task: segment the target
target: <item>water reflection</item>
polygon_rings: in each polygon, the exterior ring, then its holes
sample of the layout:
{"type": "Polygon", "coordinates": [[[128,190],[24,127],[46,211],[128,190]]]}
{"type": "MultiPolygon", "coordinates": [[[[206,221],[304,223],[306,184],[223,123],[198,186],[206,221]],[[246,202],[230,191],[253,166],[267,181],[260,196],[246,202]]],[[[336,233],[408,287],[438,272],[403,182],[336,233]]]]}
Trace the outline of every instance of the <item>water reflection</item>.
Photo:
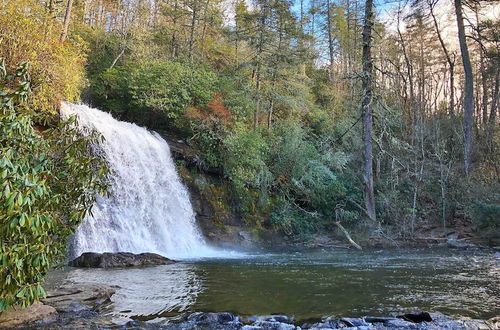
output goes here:
{"type": "MultiPolygon", "coordinates": [[[[121,287],[112,298],[113,304],[109,312],[117,321],[132,318],[146,320],[168,320],[181,317],[185,313],[196,311],[230,311],[244,316],[275,313],[293,315],[300,320],[325,316],[356,316],[371,315],[380,316],[416,310],[439,311],[448,314],[484,318],[489,318],[500,314],[498,299],[500,295],[500,263],[492,254],[475,254],[445,251],[412,250],[400,251],[371,252],[343,251],[312,253],[262,255],[239,259],[218,259],[190,261],[158,267],[108,270],[90,269],[74,269],[60,272],[65,281],[104,283],[121,287]]],[[[54,274],[50,276],[53,283],[58,283],[54,274]]]]}
{"type": "Polygon", "coordinates": [[[146,268],[108,269],[68,269],[50,276],[49,285],[84,282],[101,283],[111,285],[116,285],[120,287],[112,297],[112,303],[108,312],[112,317],[114,322],[122,323],[132,319],[149,320],[164,316],[173,319],[179,317],[193,305],[202,291],[202,281],[196,274],[194,264],[178,263],[176,264],[146,268]]]}

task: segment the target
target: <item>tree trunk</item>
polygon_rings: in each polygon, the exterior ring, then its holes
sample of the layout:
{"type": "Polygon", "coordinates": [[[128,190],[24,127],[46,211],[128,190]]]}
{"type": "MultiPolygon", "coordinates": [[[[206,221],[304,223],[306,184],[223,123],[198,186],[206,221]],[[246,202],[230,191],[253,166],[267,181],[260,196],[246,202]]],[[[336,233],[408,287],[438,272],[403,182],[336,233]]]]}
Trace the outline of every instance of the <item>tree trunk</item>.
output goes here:
{"type": "MultiPolygon", "coordinates": [[[[269,106],[267,125],[268,130],[271,130],[272,126],[272,119],[274,107],[274,98],[276,90],[276,84],[277,76],[279,68],[279,61],[275,59],[275,64],[273,68],[273,71],[271,89],[272,93],[270,103],[270,108],[269,106]]],[[[283,26],[283,22],[281,18],[280,17],[279,29],[279,33],[278,44],[276,52],[276,55],[281,53],[283,41],[283,33],[284,35],[283,26]]]]}
{"type": "Polygon", "coordinates": [[[397,25],[397,29],[398,35],[400,40],[408,76],[409,98],[409,113],[411,124],[411,130],[412,128],[411,136],[412,146],[414,143],[416,119],[415,92],[414,89],[414,85],[413,66],[409,58],[405,42],[400,27],[400,21],[401,9],[398,9],[397,25]]]}
{"type": "Polygon", "coordinates": [[[194,52],[194,40],[195,28],[197,17],[197,3],[196,5],[197,0],[195,0],[194,2],[193,0],[192,11],[192,15],[190,28],[189,49],[189,60],[191,64],[193,62],[194,52]]]}
{"type": "Polygon", "coordinates": [[[71,16],[71,12],[73,3],[73,0],[68,0],[67,4],[66,9],[65,15],[63,23],[63,27],[60,38],[60,41],[63,42],[65,41],[67,37],[70,20],[71,16]]]}
{"type": "Polygon", "coordinates": [[[207,25],[208,17],[208,12],[209,4],[210,0],[207,0],[205,3],[203,18],[203,24],[201,40],[202,49],[201,52],[204,57],[205,54],[205,41],[207,25]]]}
{"type": "Polygon", "coordinates": [[[496,123],[496,114],[498,110],[498,104],[499,98],[500,70],[497,66],[495,78],[495,84],[492,95],[493,97],[490,112],[488,124],[487,137],[487,143],[490,149],[492,148],[493,144],[492,142],[496,123]]]}
{"type": "Polygon", "coordinates": [[[173,27],[173,31],[172,35],[171,44],[172,57],[173,59],[177,57],[177,24],[178,4],[178,0],[175,0],[174,5],[174,10],[172,22],[173,27]]]}
{"type": "Polygon", "coordinates": [[[334,50],[332,28],[332,22],[331,5],[330,0],[327,0],[327,14],[328,44],[329,51],[330,67],[330,80],[333,81],[334,75],[334,50]]]}
{"type": "Polygon", "coordinates": [[[256,62],[257,60],[256,67],[256,92],[257,96],[256,99],[256,103],[254,113],[254,118],[253,125],[255,130],[259,124],[259,120],[261,97],[260,89],[261,81],[260,82],[262,54],[264,47],[264,31],[266,22],[267,10],[265,3],[261,10],[259,24],[259,41],[257,49],[256,62]]]}
{"type": "Polygon", "coordinates": [[[254,111],[253,126],[255,130],[258,127],[259,123],[260,103],[261,101],[260,88],[260,62],[257,67],[256,76],[256,91],[257,95],[255,109],[254,111]]]}
{"type": "Polygon", "coordinates": [[[454,71],[455,61],[451,58],[450,54],[442,37],[438,24],[437,20],[434,13],[434,8],[435,4],[429,3],[430,13],[433,19],[434,26],[442,49],[444,53],[449,67],[450,81],[450,89],[449,108],[449,112],[450,118],[454,118],[455,111],[454,110],[455,106],[454,83],[454,71]]]}
{"type": "Polygon", "coordinates": [[[473,100],[474,96],[473,75],[466,38],[464,25],[462,5],[461,0],[454,0],[457,22],[459,41],[465,75],[464,98],[464,170],[466,175],[468,176],[471,165],[472,147],[472,129],[474,117],[474,107],[473,100]]]}
{"type": "MultiPolygon", "coordinates": [[[[484,48],[482,44],[482,38],[480,25],[479,10],[477,3],[474,9],[477,27],[476,28],[479,50],[480,61],[479,62],[480,67],[479,68],[481,82],[482,96],[481,105],[481,109],[482,113],[478,113],[478,119],[481,118],[482,124],[485,128],[488,124],[488,115],[487,111],[488,107],[488,94],[487,77],[485,65],[485,59],[484,48]]],[[[479,101],[479,97],[477,97],[477,101],[479,101]]],[[[480,110],[478,105],[478,112],[480,110]]]]}
{"type": "Polygon", "coordinates": [[[363,67],[362,80],[362,85],[364,93],[362,101],[363,123],[364,162],[364,171],[363,175],[364,183],[364,192],[365,206],[368,214],[372,221],[376,221],[376,216],[374,190],[372,156],[372,119],[373,83],[373,67],[371,51],[372,32],[373,22],[373,0],[366,0],[363,34],[363,40],[362,63],[363,67]]]}

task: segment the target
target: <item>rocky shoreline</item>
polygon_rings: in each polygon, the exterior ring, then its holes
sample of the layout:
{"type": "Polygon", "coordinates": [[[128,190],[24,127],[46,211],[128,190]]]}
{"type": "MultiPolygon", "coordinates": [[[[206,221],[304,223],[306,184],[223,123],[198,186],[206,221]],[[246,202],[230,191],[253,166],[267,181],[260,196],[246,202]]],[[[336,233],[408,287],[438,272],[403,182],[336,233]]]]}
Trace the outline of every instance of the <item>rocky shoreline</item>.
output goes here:
{"type": "Polygon", "coordinates": [[[47,296],[38,303],[26,308],[13,309],[0,314],[0,328],[41,329],[76,329],[101,328],[114,325],[104,317],[104,311],[111,302],[110,298],[115,293],[119,286],[110,286],[93,283],[63,284],[56,289],[47,291],[47,296]]]}
{"type": "Polygon", "coordinates": [[[428,313],[424,312],[412,313],[390,317],[337,318],[330,317],[314,320],[296,320],[292,317],[285,315],[274,315],[243,317],[227,312],[214,313],[210,312],[194,312],[177,321],[166,322],[146,322],[135,320],[130,321],[124,324],[116,324],[105,313],[111,302],[110,298],[118,287],[92,283],[78,283],[78,285],[64,285],[48,293],[47,298],[43,300],[43,304],[37,304],[32,307],[11,312],[6,312],[12,314],[0,317],[0,328],[33,329],[127,329],[145,330],[149,329],[182,330],[301,330],[356,329],[360,330],[371,329],[494,329],[500,329],[500,318],[484,320],[446,316],[440,313],[428,313]]]}
{"type": "Polygon", "coordinates": [[[120,329],[158,329],[181,330],[274,330],[299,330],[306,329],[310,330],[349,329],[363,330],[368,329],[378,329],[382,330],[389,329],[497,329],[500,325],[499,320],[477,320],[462,318],[452,318],[439,313],[413,313],[392,317],[374,317],[352,318],[327,318],[311,322],[297,322],[291,317],[284,315],[255,316],[244,318],[227,312],[219,313],[204,313],[200,312],[191,314],[184,320],[177,323],[162,325],[132,321],[120,327],[120,329]]]}
{"type": "MultiPolygon", "coordinates": [[[[111,298],[120,287],[94,283],[70,282],[47,290],[47,298],[27,308],[15,308],[11,311],[0,313],[0,328],[37,329],[150,329],[201,330],[207,329],[252,330],[349,329],[500,329],[500,316],[487,320],[448,316],[438,313],[417,312],[401,315],[381,316],[369,316],[354,318],[343,318],[327,317],[310,320],[297,320],[288,315],[243,316],[227,312],[195,312],[184,314],[181,318],[174,321],[157,321],[126,320],[118,322],[111,317],[112,303],[111,298]]],[[[136,254],[121,252],[117,253],[85,253],[68,263],[73,267],[114,268],[143,267],[175,263],[173,260],[151,253],[136,254]]],[[[496,258],[499,252],[495,252],[496,258]]]]}

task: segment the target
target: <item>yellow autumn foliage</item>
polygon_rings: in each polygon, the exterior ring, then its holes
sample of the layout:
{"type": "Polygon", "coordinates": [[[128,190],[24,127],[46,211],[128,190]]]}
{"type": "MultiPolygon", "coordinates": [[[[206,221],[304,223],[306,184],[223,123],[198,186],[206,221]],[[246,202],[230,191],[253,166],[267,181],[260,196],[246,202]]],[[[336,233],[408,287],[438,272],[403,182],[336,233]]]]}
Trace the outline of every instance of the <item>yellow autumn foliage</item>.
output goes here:
{"type": "Polygon", "coordinates": [[[47,112],[51,114],[55,114],[62,100],[73,101],[78,101],[80,91],[85,81],[84,74],[85,57],[84,52],[85,46],[83,41],[76,39],[60,42],[61,22],[38,0],[0,0],[0,57],[5,59],[7,69],[11,71],[21,62],[26,61],[30,63],[30,72],[32,91],[32,96],[30,100],[30,108],[37,112],[47,112]]]}

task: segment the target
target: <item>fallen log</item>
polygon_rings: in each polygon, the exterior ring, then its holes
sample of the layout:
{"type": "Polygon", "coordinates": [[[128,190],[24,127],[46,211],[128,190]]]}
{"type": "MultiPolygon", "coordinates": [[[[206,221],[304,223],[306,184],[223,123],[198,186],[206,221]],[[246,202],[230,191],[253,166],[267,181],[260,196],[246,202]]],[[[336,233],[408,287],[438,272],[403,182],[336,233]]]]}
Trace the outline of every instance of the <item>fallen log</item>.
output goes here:
{"type": "Polygon", "coordinates": [[[339,229],[343,232],[346,237],[351,245],[355,247],[356,249],[361,250],[362,250],[361,246],[356,243],[351,237],[347,230],[341,225],[339,221],[336,221],[335,223],[339,229]]]}

